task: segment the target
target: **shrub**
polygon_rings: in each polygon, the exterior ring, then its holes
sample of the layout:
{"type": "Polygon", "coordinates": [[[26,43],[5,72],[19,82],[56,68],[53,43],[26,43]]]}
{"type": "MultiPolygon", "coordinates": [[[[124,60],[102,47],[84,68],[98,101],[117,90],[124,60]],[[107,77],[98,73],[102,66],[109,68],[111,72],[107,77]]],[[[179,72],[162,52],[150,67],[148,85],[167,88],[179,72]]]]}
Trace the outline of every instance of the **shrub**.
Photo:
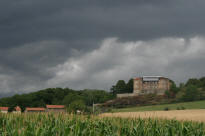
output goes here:
{"type": "Polygon", "coordinates": [[[179,107],[177,107],[177,110],[183,110],[187,109],[183,106],[179,107]]]}
{"type": "Polygon", "coordinates": [[[186,108],[182,106],[181,105],[181,110],[185,110],[186,108]]]}
{"type": "Polygon", "coordinates": [[[169,107],[165,107],[164,110],[165,111],[169,111],[170,110],[169,107]]]}

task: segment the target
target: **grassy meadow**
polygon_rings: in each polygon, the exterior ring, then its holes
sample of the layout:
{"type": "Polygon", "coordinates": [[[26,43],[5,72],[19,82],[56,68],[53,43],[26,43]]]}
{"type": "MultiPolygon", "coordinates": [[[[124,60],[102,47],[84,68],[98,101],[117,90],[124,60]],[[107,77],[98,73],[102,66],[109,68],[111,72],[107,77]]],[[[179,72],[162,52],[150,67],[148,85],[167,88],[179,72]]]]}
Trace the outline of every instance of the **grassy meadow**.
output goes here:
{"type": "Polygon", "coordinates": [[[58,114],[52,114],[43,113],[39,114],[0,114],[0,135],[3,136],[171,136],[175,135],[180,136],[200,136],[205,135],[205,123],[190,122],[186,121],[182,122],[174,120],[144,119],[136,118],[130,119],[132,118],[112,118],[106,117],[104,118],[96,116],[82,116],[78,115],[58,114]]]}
{"type": "Polygon", "coordinates": [[[178,108],[181,109],[181,108],[188,109],[205,109],[205,101],[195,101],[193,102],[185,102],[181,103],[167,104],[158,105],[144,106],[135,107],[125,108],[113,109],[110,111],[115,112],[131,112],[146,111],[161,111],[166,109],[167,107],[169,111],[170,110],[177,110],[178,108]]]}

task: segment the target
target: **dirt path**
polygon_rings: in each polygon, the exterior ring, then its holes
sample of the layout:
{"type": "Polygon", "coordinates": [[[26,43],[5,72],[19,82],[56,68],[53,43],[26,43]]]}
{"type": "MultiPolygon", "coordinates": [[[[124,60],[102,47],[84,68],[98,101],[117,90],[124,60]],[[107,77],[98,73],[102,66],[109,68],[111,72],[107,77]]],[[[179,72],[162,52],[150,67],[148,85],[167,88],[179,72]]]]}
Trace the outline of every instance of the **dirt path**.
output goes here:
{"type": "Polygon", "coordinates": [[[132,118],[139,118],[137,117],[146,118],[157,118],[168,119],[185,120],[194,121],[205,122],[205,109],[200,109],[198,110],[181,110],[163,111],[154,111],[136,112],[128,112],[110,113],[104,113],[99,116],[102,117],[115,117],[132,118]]]}

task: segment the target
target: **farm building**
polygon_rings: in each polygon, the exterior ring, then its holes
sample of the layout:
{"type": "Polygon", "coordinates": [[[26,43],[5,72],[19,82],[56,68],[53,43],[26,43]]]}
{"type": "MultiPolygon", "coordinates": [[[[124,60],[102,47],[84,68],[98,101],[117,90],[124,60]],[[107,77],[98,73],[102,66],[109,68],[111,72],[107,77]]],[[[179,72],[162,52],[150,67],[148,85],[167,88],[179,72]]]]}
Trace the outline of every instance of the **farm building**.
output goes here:
{"type": "Polygon", "coordinates": [[[3,113],[8,113],[8,111],[9,107],[0,107],[0,112],[3,113]]]}
{"type": "Polygon", "coordinates": [[[47,112],[65,112],[65,106],[63,105],[47,105],[46,104],[47,112]]]}
{"type": "Polygon", "coordinates": [[[33,108],[27,107],[25,110],[26,113],[31,112],[45,112],[46,111],[45,108],[40,108],[42,107],[37,108],[33,108]]]}
{"type": "Polygon", "coordinates": [[[171,83],[169,79],[161,76],[144,76],[142,77],[138,77],[133,79],[133,93],[119,94],[117,94],[117,97],[121,98],[122,97],[136,96],[146,94],[151,94],[164,95],[165,91],[171,90],[170,89],[171,83]]]}
{"type": "Polygon", "coordinates": [[[13,113],[21,113],[21,108],[18,106],[16,106],[13,111],[13,113]]]}

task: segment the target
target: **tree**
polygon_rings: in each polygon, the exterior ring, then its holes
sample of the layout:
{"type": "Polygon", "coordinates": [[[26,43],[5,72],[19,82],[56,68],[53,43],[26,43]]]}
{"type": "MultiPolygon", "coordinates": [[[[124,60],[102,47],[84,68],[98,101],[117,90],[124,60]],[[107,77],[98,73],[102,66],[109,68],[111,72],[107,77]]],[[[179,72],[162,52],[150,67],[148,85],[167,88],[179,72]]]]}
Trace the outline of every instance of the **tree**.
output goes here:
{"type": "Polygon", "coordinates": [[[117,90],[115,85],[113,85],[110,90],[114,97],[116,94],[117,90]]]}
{"type": "Polygon", "coordinates": [[[85,111],[86,110],[86,106],[84,101],[82,100],[76,100],[74,101],[70,104],[68,109],[70,113],[71,112],[77,113],[76,112],[78,111],[76,110],[85,111]]]}
{"type": "Polygon", "coordinates": [[[82,100],[83,98],[77,94],[75,93],[69,93],[69,94],[65,96],[63,100],[63,104],[67,105],[68,106],[74,101],[78,100],[82,100]]]}
{"type": "Polygon", "coordinates": [[[126,85],[126,92],[128,93],[132,93],[133,91],[133,79],[131,78],[126,85]]]}
{"type": "Polygon", "coordinates": [[[188,80],[185,86],[193,85],[199,87],[201,83],[199,82],[201,81],[195,78],[192,78],[188,80]]]}
{"type": "Polygon", "coordinates": [[[175,97],[179,90],[179,89],[176,85],[174,81],[171,80],[171,84],[170,91],[172,93],[173,97],[175,97]]]}
{"type": "Polygon", "coordinates": [[[126,89],[126,84],[124,80],[119,80],[115,86],[114,87],[114,94],[123,93],[127,92],[125,91],[126,89]]]}
{"type": "Polygon", "coordinates": [[[205,88],[205,77],[203,77],[199,79],[200,81],[200,87],[205,88]]]}
{"type": "Polygon", "coordinates": [[[187,86],[185,91],[182,97],[182,100],[185,101],[191,101],[198,100],[200,96],[199,92],[196,86],[192,85],[188,85],[190,86],[187,86]]]}
{"type": "Polygon", "coordinates": [[[93,103],[102,103],[111,99],[114,98],[112,94],[108,92],[101,90],[91,90],[88,89],[80,91],[81,95],[82,96],[84,101],[85,101],[86,105],[91,106],[92,106],[93,103]]]}

